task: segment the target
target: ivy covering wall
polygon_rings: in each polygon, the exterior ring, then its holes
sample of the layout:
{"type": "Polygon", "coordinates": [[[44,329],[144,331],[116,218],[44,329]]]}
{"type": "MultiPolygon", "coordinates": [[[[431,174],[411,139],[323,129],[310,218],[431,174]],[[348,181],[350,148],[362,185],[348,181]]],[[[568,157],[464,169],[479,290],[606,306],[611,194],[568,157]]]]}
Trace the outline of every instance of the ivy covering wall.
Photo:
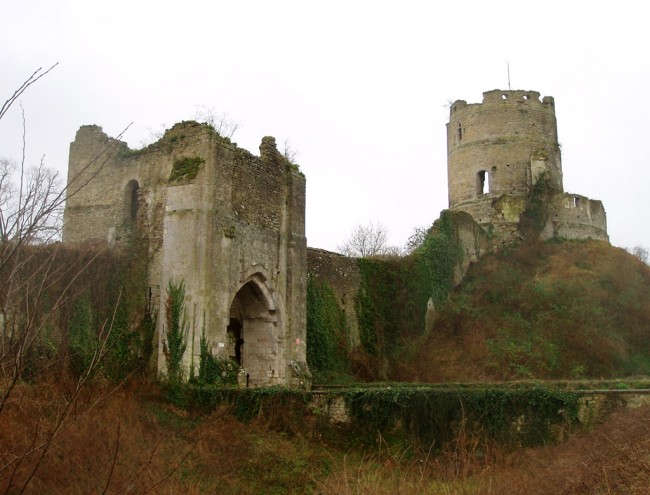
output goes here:
{"type": "MultiPolygon", "coordinates": [[[[448,211],[443,211],[440,218],[434,225],[421,245],[411,254],[405,257],[383,258],[359,258],[358,263],[362,282],[355,300],[360,334],[361,350],[375,360],[372,367],[376,369],[385,368],[387,363],[396,358],[399,352],[409,341],[422,335],[425,330],[425,318],[429,299],[437,306],[444,301],[454,286],[454,270],[462,259],[462,251],[454,235],[453,214],[448,211]]],[[[380,376],[367,376],[372,379],[386,377],[380,376]]]]}
{"type": "Polygon", "coordinates": [[[318,378],[326,378],[329,374],[346,372],[347,368],[347,328],[345,315],[339,305],[332,289],[327,282],[316,280],[309,276],[307,286],[307,361],[311,371],[318,378]]]}

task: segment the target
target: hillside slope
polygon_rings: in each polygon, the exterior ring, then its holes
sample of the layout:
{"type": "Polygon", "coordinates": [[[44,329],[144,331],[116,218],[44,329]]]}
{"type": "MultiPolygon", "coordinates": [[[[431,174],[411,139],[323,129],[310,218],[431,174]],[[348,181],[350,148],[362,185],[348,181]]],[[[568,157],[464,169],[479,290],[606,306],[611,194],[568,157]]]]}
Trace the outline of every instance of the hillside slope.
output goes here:
{"type": "Polygon", "coordinates": [[[650,268],[624,250],[599,241],[557,241],[546,243],[526,243],[486,257],[470,268],[465,279],[438,310],[432,331],[416,340],[400,354],[395,379],[419,381],[443,381],[541,378],[594,378],[650,374],[650,268]]]}

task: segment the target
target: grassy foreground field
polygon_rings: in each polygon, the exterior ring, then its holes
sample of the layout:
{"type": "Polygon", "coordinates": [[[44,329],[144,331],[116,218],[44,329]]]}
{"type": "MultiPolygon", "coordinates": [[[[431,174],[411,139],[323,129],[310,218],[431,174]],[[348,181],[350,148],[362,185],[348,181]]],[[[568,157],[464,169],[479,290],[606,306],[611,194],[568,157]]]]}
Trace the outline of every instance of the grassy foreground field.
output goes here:
{"type": "Polygon", "coordinates": [[[461,429],[452,441],[436,454],[415,453],[407,448],[389,450],[382,442],[374,451],[342,449],[310,427],[308,417],[303,424],[282,423],[282,428],[260,417],[247,424],[239,422],[225,406],[209,414],[190,413],[170,405],[156,384],[132,383],[116,388],[108,384],[83,391],[67,413],[63,414],[74,385],[59,379],[56,383],[18,386],[0,414],[0,493],[55,494],[121,493],[310,494],[596,494],[646,494],[650,485],[650,408],[621,410],[592,430],[577,433],[562,443],[531,449],[507,449],[488,443],[461,429]]]}

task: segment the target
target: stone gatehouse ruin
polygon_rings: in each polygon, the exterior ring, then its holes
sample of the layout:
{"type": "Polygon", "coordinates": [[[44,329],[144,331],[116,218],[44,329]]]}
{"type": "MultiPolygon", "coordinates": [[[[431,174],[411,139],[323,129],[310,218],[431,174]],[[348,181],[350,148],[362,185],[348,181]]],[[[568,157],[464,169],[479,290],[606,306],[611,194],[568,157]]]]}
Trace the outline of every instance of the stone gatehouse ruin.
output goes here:
{"type": "MultiPolygon", "coordinates": [[[[168,130],[159,141],[141,150],[133,151],[124,143],[108,137],[99,126],[81,126],[70,148],[67,203],[65,209],[63,239],[66,243],[97,242],[111,244],[129,242],[129,238],[148,243],[148,295],[157,315],[164,315],[165,292],[169,281],[184,281],[186,289],[186,314],[191,331],[183,364],[186,370],[198,365],[199,339],[204,331],[209,341],[213,355],[238,361],[245,371],[249,386],[280,384],[297,386],[307,378],[305,338],[306,247],[305,232],[305,178],[277,149],[273,137],[262,138],[259,158],[219,136],[211,127],[193,122],[183,122],[168,130]]],[[[165,373],[163,318],[157,318],[158,372],[165,373]]]]}
{"type": "MultiPolygon", "coordinates": [[[[192,336],[184,357],[185,369],[196,365],[200,337],[205,331],[214,356],[236,360],[247,373],[249,387],[277,384],[292,386],[308,385],[309,377],[306,361],[306,288],[308,275],[329,282],[347,319],[350,348],[359,343],[355,301],[360,282],[357,261],[313,248],[307,253],[305,234],[305,177],[277,149],[273,137],[262,138],[259,158],[219,135],[208,125],[184,121],[168,130],[159,141],[141,150],[131,150],[124,142],[108,137],[99,126],[82,126],[71,144],[63,242],[123,244],[131,239],[146,240],[148,299],[158,315],[164,314],[164,293],[170,281],[185,281],[186,305],[192,336]]],[[[449,209],[457,214],[455,235],[465,254],[454,280],[459,283],[469,264],[483,253],[522,238],[519,226],[538,184],[545,184],[544,207],[540,237],[591,238],[608,241],[603,203],[563,191],[561,155],[558,142],[554,99],[532,91],[495,90],[484,93],[481,104],[452,103],[447,128],[449,209]]],[[[158,372],[165,374],[163,318],[157,318],[158,372]]]]}

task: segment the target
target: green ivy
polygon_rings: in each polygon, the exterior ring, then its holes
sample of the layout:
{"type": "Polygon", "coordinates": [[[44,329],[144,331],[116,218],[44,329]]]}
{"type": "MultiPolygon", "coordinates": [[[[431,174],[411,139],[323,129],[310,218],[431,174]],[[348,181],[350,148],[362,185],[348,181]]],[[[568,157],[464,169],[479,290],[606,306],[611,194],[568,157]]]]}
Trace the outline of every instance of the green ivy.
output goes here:
{"type": "Polygon", "coordinates": [[[87,372],[99,350],[99,342],[96,329],[96,319],[91,300],[87,294],[83,294],[76,302],[68,325],[68,339],[70,355],[70,367],[73,375],[80,376],[87,372]]]}
{"type": "Polygon", "coordinates": [[[199,166],[205,162],[203,158],[196,156],[194,157],[186,157],[178,158],[174,160],[171,172],[169,178],[169,182],[178,182],[192,180],[198,175],[199,166]]]}
{"type": "MultiPolygon", "coordinates": [[[[578,417],[580,398],[578,394],[564,390],[536,385],[525,385],[493,387],[450,384],[437,386],[420,386],[404,385],[358,388],[337,391],[335,395],[343,397],[350,415],[350,423],[337,429],[338,440],[350,444],[375,445],[379,441],[407,443],[419,451],[439,450],[455,437],[462,428],[474,438],[498,441],[503,444],[538,445],[554,441],[559,430],[576,428],[579,424],[578,417]]],[[[290,423],[291,431],[295,431],[299,423],[323,429],[322,434],[332,435],[330,422],[305,421],[309,414],[321,415],[309,407],[311,396],[308,392],[280,387],[265,387],[245,389],[230,388],[216,385],[170,384],[167,391],[167,398],[179,407],[211,411],[221,405],[228,405],[239,420],[248,421],[258,418],[271,421],[290,423]]]]}
{"type": "Polygon", "coordinates": [[[346,363],[347,351],[347,326],[345,316],[336,299],[334,292],[326,282],[319,281],[309,277],[307,283],[307,340],[309,344],[307,348],[307,362],[312,372],[323,374],[328,373],[341,373],[347,371],[346,363]]]}
{"type": "Polygon", "coordinates": [[[165,337],[164,350],[165,356],[167,363],[167,377],[170,382],[180,382],[183,376],[182,359],[186,349],[189,330],[189,326],[186,320],[185,311],[185,285],[183,281],[176,283],[170,280],[168,285],[166,301],[166,313],[165,318],[166,324],[164,328],[165,337]]]}
{"type": "Polygon", "coordinates": [[[382,359],[392,359],[405,342],[419,337],[425,329],[425,317],[429,298],[437,305],[446,299],[454,284],[454,272],[462,257],[462,252],[454,234],[453,215],[450,211],[443,211],[440,218],[434,225],[420,246],[410,255],[400,258],[359,258],[358,263],[361,275],[361,285],[355,299],[362,349],[370,355],[382,359]]]}
{"type": "Polygon", "coordinates": [[[533,186],[528,197],[526,208],[521,215],[518,228],[525,238],[536,241],[544,228],[548,219],[550,203],[550,198],[552,194],[552,187],[549,179],[546,173],[542,173],[539,177],[537,181],[533,186]]]}
{"type": "Polygon", "coordinates": [[[505,443],[514,442],[525,445],[537,445],[551,440],[555,429],[563,427],[573,428],[578,422],[579,396],[574,393],[537,386],[530,388],[434,388],[398,387],[355,389],[343,393],[352,417],[352,425],[362,442],[375,443],[379,433],[384,439],[396,433],[407,438],[421,449],[439,448],[446,444],[461,427],[469,428],[489,438],[505,443]]]}
{"type": "Polygon", "coordinates": [[[311,397],[309,393],[301,390],[275,386],[239,389],[231,387],[226,387],[216,384],[206,385],[186,383],[177,383],[167,385],[167,398],[177,406],[189,409],[197,409],[210,412],[220,405],[227,405],[231,407],[234,414],[239,420],[247,422],[263,415],[267,416],[272,415],[275,410],[279,416],[286,417],[296,415],[303,422],[306,412],[305,407],[311,397]]]}

